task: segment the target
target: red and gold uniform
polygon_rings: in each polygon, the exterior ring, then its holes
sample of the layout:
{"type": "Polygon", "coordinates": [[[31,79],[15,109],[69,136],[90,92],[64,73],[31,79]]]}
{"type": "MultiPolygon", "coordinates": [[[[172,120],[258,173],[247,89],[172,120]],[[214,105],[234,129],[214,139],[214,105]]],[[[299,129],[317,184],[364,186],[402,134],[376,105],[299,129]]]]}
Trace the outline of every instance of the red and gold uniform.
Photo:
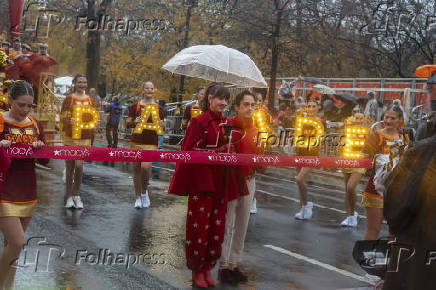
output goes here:
{"type": "MultiPolygon", "coordinates": [[[[156,130],[143,129],[141,133],[137,133],[133,132],[130,142],[130,148],[146,150],[154,150],[158,148],[158,135],[156,130]]],[[[164,116],[163,112],[159,105],[155,103],[147,104],[142,104],[139,100],[136,104],[129,106],[129,111],[128,118],[126,122],[126,128],[135,128],[136,126],[135,120],[137,117],[141,117],[142,114],[147,105],[153,105],[158,107],[159,120],[163,120],[164,116]]],[[[152,123],[152,117],[151,115],[148,121],[147,119],[147,123],[152,123]]]]}
{"type": "MultiPolygon", "coordinates": [[[[373,158],[377,154],[389,154],[391,146],[394,145],[395,141],[393,138],[382,133],[382,130],[378,130],[375,132],[370,134],[366,140],[363,148],[362,149],[362,153],[365,158],[373,158]]],[[[375,174],[374,169],[371,169],[370,175],[363,193],[362,204],[364,207],[377,208],[383,208],[383,196],[378,193],[375,188],[374,182],[374,178],[375,174]]],[[[409,144],[409,139],[407,135],[401,136],[402,140],[405,144],[409,144]]]]}
{"type": "MultiPolygon", "coordinates": [[[[221,247],[224,239],[227,207],[228,200],[236,198],[240,192],[248,193],[245,182],[241,186],[238,182],[236,166],[224,166],[177,163],[176,168],[169,187],[169,193],[179,195],[189,195],[186,228],[186,243],[185,248],[188,268],[194,271],[207,271],[213,269],[221,254],[221,247]]],[[[212,155],[216,155],[211,151],[218,152],[227,151],[224,137],[224,127],[221,125],[227,121],[223,116],[209,110],[191,119],[181,149],[183,151],[210,150],[212,155]]]]}
{"type": "Polygon", "coordinates": [[[0,87],[0,113],[4,112],[9,110],[8,99],[8,97],[7,93],[3,93],[3,92],[0,87]]]}
{"type": "MultiPolygon", "coordinates": [[[[73,116],[74,105],[89,106],[96,108],[98,108],[97,105],[90,96],[86,95],[83,97],[76,96],[74,93],[66,97],[66,98],[62,104],[61,112],[62,116],[64,141],[64,145],[71,146],[91,146],[91,140],[94,133],[94,129],[81,129],[81,135],[79,139],[73,138],[73,126],[71,122],[71,119],[73,116]]],[[[83,121],[89,121],[92,116],[88,116],[88,114],[84,114],[83,121]]]]}
{"type": "MultiPolygon", "coordinates": [[[[0,203],[0,217],[6,217],[10,216],[21,217],[32,217],[35,211],[37,199],[37,192],[35,168],[35,159],[22,158],[13,158],[4,181],[0,203]]],[[[39,140],[45,142],[43,130],[36,120],[29,116],[30,121],[26,123],[21,124],[10,121],[4,119],[2,114],[0,114],[0,140],[9,140],[14,143],[25,144],[29,145],[39,140]]],[[[41,160],[44,164],[49,160],[41,160]]]]}

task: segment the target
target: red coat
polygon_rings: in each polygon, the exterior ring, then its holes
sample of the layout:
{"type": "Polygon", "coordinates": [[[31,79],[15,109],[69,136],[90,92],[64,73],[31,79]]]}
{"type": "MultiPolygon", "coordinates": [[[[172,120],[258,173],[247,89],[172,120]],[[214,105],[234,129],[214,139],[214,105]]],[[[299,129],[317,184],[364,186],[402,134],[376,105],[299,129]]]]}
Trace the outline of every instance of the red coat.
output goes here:
{"type": "MultiPolygon", "coordinates": [[[[235,146],[235,150],[237,153],[252,154],[261,154],[261,148],[257,143],[260,138],[258,135],[258,129],[254,125],[253,119],[246,121],[239,119],[237,115],[229,120],[229,124],[233,125],[233,142],[232,142],[235,146]]],[[[240,168],[244,177],[249,176],[253,174],[257,171],[263,171],[266,169],[264,167],[242,166],[240,168]]]]}
{"type": "MultiPolygon", "coordinates": [[[[194,194],[210,194],[223,195],[227,201],[232,200],[238,197],[240,192],[243,195],[248,194],[246,183],[241,181],[242,177],[240,169],[234,166],[213,166],[204,164],[193,164],[177,163],[175,171],[172,178],[168,192],[171,194],[183,195],[194,194]]],[[[226,152],[226,143],[224,137],[224,127],[219,125],[226,122],[226,118],[209,110],[198,116],[192,119],[187,129],[182,145],[181,150],[185,151],[208,150],[216,152],[226,152]]]]}

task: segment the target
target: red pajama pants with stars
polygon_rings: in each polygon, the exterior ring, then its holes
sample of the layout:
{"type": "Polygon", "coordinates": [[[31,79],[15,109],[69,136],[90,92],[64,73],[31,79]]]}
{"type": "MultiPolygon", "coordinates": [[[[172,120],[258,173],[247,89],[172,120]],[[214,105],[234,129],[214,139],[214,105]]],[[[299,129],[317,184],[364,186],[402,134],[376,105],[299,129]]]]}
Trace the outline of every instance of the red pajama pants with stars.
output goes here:
{"type": "Polygon", "coordinates": [[[186,255],[188,268],[194,271],[207,271],[213,269],[221,255],[221,246],[223,242],[225,231],[225,219],[227,208],[227,202],[224,195],[215,193],[210,195],[204,194],[190,194],[189,196],[186,229],[186,255]]]}

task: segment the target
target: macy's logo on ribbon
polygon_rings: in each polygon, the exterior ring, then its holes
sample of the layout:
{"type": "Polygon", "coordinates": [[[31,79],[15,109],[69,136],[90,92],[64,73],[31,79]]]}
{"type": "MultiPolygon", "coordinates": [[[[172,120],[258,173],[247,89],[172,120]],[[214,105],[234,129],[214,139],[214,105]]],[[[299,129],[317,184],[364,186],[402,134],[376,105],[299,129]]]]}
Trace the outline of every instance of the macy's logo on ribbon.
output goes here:
{"type": "Polygon", "coordinates": [[[161,153],[160,156],[161,159],[168,159],[177,160],[190,161],[191,159],[191,157],[189,153],[161,153]]]}
{"type": "Polygon", "coordinates": [[[345,166],[358,167],[359,165],[359,161],[357,160],[335,160],[335,164],[338,166],[345,166]]]}
{"type": "Polygon", "coordinates": [[[320,160],[317,158],[303,158],[299,157],[301,158],[295,158],[295,163],[302,164],[317,166],[321,165],[320,164],[320,160]]]}
{"type": "Polygon", "coordinates": [[[225,155],[217,154],[215,155],[209,155],[208,158],[211,161],[218,161],[228,163],[237,163],[238,161],[237,157],[234,155],[225,155]]]}
{"type": "Polygon", "coordinates": [[[253,157],[253,162],[256,163],[276,163],[280,161],[278,157],[276,155],[275,157],[269,156],[256,156],[258,157],[253,157]]]}
{"type": "Polygon", "coordinates": [[[88,149],[61,149],[59,150],[54,150],[54,156],[65,157],[78,157],[83,158],[91,156],[90,155],[90,151],[89,153],[88,149]]]}
{"type": "Polygon", "coordinates": [[[28,148],[22,147],[11,147],[6,150],[6,152],[9,154],[14,155],[25,156],[29,156],[33,154],[33,151],[31,147],[26,147],[28,148]]]}
{"type": "Polygon", "coordinates": [[[112,151],[108,153],[110,157],[120,157],[125,158],[140,159],[141,157],[141,151],[129,151],[115,150],[117,151],[112,151]]]}

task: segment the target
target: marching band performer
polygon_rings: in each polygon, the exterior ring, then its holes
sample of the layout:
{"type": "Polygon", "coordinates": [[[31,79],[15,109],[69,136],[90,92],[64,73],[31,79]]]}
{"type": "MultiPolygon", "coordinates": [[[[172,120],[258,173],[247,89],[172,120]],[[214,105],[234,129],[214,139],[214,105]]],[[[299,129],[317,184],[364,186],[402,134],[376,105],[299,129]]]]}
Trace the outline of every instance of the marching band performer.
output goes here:
{"type": "Polygon", "coordinates": [[[192,109],[199,109],[199,101],[204,99],[205,89],[204,87],[199,87],[197,88],[197,92],[195,95],[195,102],[187,106],[186,107],[182,121],[182,129],[185,130],[189,124],[190,121],[193,116],[192,111],[192,109]]]}
{"type": "MultiPolygon", "coordinates": [[[[11,159],[11,164],[5,176],[0,203],[0,230],[3,234],[4,238],[4,246],[3,251],[0,257],[0,289],[12,289],[19,256],[25,241],[25,232],[34,213],[36,208],[37,198],[37,192],[35,166],[35,159],[22,158],[11,159]]],[[[31,85],[24,81],[19,81],[14,83],[10,91],[9,100],[11,107],[10,111],[0,114],[0,147],[8,148],[13,143],[32,145],[35,148],[40,148],[44,146],[44,134],[42,126],[34,119],[29,115],[33,106],[33,90],[31,85]]],[[[48,163],[48,160],[39,160],[39,162],[48,163]]]]}
{"type": "MultiPolygon", "coordinates": [[[[239,191],[238,183],[233,167],[177,163],[176,168],[169,187],[169,194],[189,195],[186,228],[186,242],[185,246],[187,263],[188,268],[192,270],[193,286],[204,288],[216,285],[210,272],[214,267],[221,254],[221,246],[224,238],[228,197],[244,191],[239,191]]],[[[226,142],[224,126],[226,119],[222,115],[227,105],[230,94],[229,89],[216,83],[209,86],[206,92],[202,115],[192,118],[181,147],[181,151],[210,151],[212,155],[216,152],[228,152],[229,146],[226,142]]]]}
{"type": "MultiPolygon", "coordinates": [[[[366,140],[362,149],[362,153],[365,158],[373,158],[377,154],[389,154],[391,147],[398,143],[403,144],[409,144],[409,139],[408,135],[402,132],[401,125],[404,121],[403,116],[403,112],[401,108],[395,105],[391,105],[384,113],[384,128],[370,133],[366,140]]],[[[365,207],[367,219],[366,231],[365,236],[365,240],[377,240],[380,231],[383,219],[383,196],[377,192],[374,183],[375,171],[373,168],[364,191],[361,203],[365,207]]]]}
{"type": "MultiPolygon", "coordinates": [[[[341,222],[341,226],[352,227],[357,227],[357,222],[358,214],[355,210],[356,198],[356,188],[363,175],[364,175],[366,170],[363,168],[343,168],[342,171],[344,176],[345,188],[345,208],[347,213],[347,217],[341,222]]],[[[357,130],[353,127],[357,127],[360,132],[362,137],[362,141],[354,141],[355,145],[351,146],[346,145],[343,153],[344,153],[347,158],[351,149],[352,152],[357,150],[358,148],[360,152],[361,145],[364,141],[364,136],[367,136],[369,129],[369,125],[364,115],[360,110],[359,107],[355,107],[353,110],[354,115],[350,117],[345,120],[345,130],[344,135],[351,133],[346,131],[357,130]]],[[[349,156],[352,157],[360,157],[358,156],[349,156]]]]}
{"type": "MultiPolygon", "coordinates": [[[[301,220],[308,219],[312,218],[312,213],[313,203],[308,201],[308,197],[306,179],[312,169],[309,167],[302,167],[297,169],[298,174],[296,177],[296,181],[298,186],[300,198],[301,208],[300,210],[294,217],[301,220]]],[[[300,141],[305,141],[304,142],[304,146],[297,147],[297,156],[318,156],[319,152],[319,139],[315,140],[316,144],[312,145],[310,138],[307,141],[307,137],[316,135],[317,128],[308,129],[308,130],[303,127],[302,130],[302,134],[296,134],[296,142],[297,146],[300,141]],[[305,130],[310,131],[305,134],[305,130]],[[303,140],[298,139],[303,138],[303,140]]],[[[317,115],[319,110],[319,106],[318,102],[314,100],[309,100],[306,107],[301,113],[302,117],[309,118],[321,126],[322,126],[321,120],[317,115]]],[[[296,132],[298,132],[298,128],[296,128],[296,132]]]]}
{"type": "MultiPolygon", "coordinates": [[[[94,132],[95,125],[86,128],[81,122],[97,122],[99,118],[96,106],[91,97],[86,94],[87,84],[87,79],[84,75],[78,74],[73,79],[73,92],[64,99],[61,110],[63,126],[63,137],[65,146],[91,146],[91,139],[94,132]],[[92,113],[84,113],[78,118],[75,112],[80,108],[92,111],[92,113]]],[[[83,160],[66,160],[66,208],[72,208],[83,209],[84,206],[80,196],[80,186],[82,182],[83,170],[83,160]]]]}
{"type": "MultiPolygon", "coordinates": [[[[142,90],[143,98],[135,104],[129,107],[129,114],[126,123],[127,128],[135,128],[130,141],[130,148],[134,149],[149,150],[154,150],[158,149],[158,135],[163,134],[162,128],[164,127],[164,114],[160,107],[154,100],[154,94],[155,90],[154,85],[151,81],[148,81],[143,84],[142,90]]],[[[152,163],[150,162],[137,162],[133,163],[134,169],[133,179],[136,197],[134,208],[146,208],[150,206],[149,192],[148,189],[152,163]]]]}

